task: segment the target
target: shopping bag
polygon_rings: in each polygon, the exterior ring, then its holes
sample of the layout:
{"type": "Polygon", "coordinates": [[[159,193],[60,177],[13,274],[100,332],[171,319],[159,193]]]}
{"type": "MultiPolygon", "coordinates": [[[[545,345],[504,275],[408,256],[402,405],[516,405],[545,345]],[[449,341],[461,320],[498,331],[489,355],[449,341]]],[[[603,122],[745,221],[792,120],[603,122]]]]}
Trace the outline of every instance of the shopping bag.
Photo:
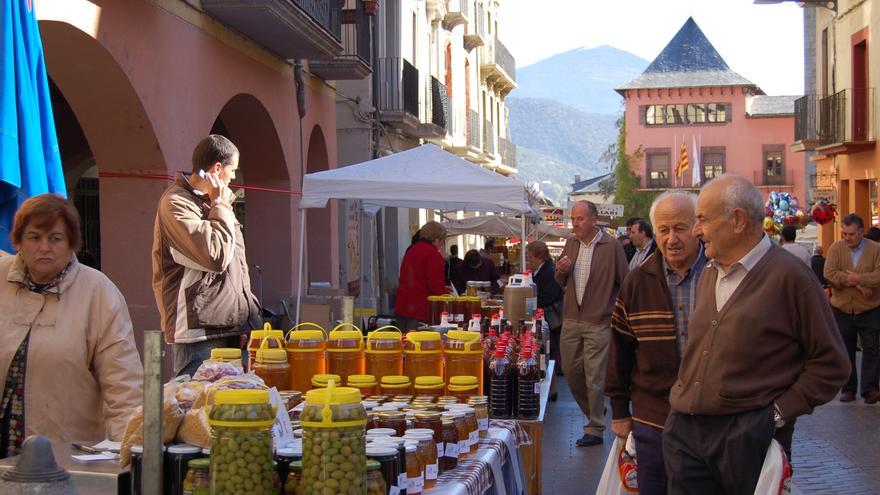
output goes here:
{"type": "Polygon", "coordinates": [[[635,443],[631,432],[625,443],[620,442],[619,437],[615,437],[603,473],[596,491],[596,495],[625,495],[638,493],[637,478],[637,466],[635,454],[635,443]]]}
{"type": "Polygon", "coordinates": [[[754,494],[757,495],[789,495],[791,491],[792,468],[783,448],[774,438],[767,451],[758,482],[754,494]]]}

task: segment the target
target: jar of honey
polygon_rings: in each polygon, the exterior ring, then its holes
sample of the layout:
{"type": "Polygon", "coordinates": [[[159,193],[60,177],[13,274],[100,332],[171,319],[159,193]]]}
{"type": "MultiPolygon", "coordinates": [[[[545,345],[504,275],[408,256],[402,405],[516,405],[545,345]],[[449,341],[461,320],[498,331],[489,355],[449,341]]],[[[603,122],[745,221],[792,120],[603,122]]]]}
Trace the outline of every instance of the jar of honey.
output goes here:
{"type": "Polygon", "coordinates": [[[454,296],[452,303],[452,310],[450,313],[450,322],[460,327],[464,325],[465,316],[467,309],[467,300],[466,296],[454,296]]]}
{"type": "Polygon", "coordinates": [[[428,296],[427,298],[429,305],[429,323],[432,325],[438,325],[440,322],[440,314],[445,311],[445,302],[440,298],[443,296],[438,296],[428,296]]]}
{"type": "Polygon", "coordinates": [[[388,376],[382,376],[380,383],[380,390],[384,395],[393,396],[402,393],[411,393],[411,381],[409,377],[404,375],[390,375],[388,376]]]}
{"type": "Polygon", "coordinates": [[[247,347],[248,355],[248,369],[251,369],[252,365],[255,361],[256,357],[256,352],[260,347],[263,339],[269,339],[268,348],[274,348],[285,349],[284,331],[272,329],[270,323],[265,323],[262,329],[251,330],[250,337],[247,347]]]}
{"type": "Polygon", "coordinates": [[[365,367],[366,373],[378,378],[393,375],[403,375],[403,352],[402,333],[398,328],[390,325],[381,327],[367,335],[365,352],[365,367]]]}
{"type": "Polygon", "coordinates": [[[287,358],[290,369],[289,389],[302,392],[306,392],[311,389],[311,381],[313,376],[327,373],[326,364],[326,344],[324,328],[314,323],[304,322],[292,327],[287,336],[287,358]]]}
{"type": "Polygon", "coordinates": [[[369,397],[376,393],[377,389],[377,383],[376,378],[372,375],[349,375],[347,383],[348,387],[359,389],[363,397],[369,397]]]}
{"type": "Polygon", "coordinates": [[[364,342],[362,332],[355,326],[349,323],[343,323],[338,325],[328,334],[327,349],[328,363],[327,367],[328,373],[338,374],[346,383],[349,375],[364,374],[364,342]],[[350,327],[350,330],[343,330],[344,327],[350,327]]]}
{"type": "Polygon", "coordinates": [[[327,388],[328,384],[331,379],[333,380],[335,384],[342,384],[341,379],[339,375],[333,374],[318,374],[312,376],[311,383],[311,389],[320,388],[327,388]]]}
{"type": "Polygon", "coordinates": [[[432,331],[414,331],[406,334],[406,340],[404,344],[405,366],[405,372],[413,382],[418,376],[444,376],[443,347],[440,333],[432,331]]]}
{"type": "Polygon", "coordinates": [[[447,388],[449,394],[458,398],[458,403],[466,403],[472,396],[479,395],[478,386],[479,388],[478,377],[472,376],[451,376],[447,388]]]}
{"type": "Polygon", "coordinates": [[[477,377],[479,395],[483,392],[482,378],[484,369],[483,352],[480,333],[465,331],[449,331],[444,346],[444,353],[447,377],[458,376],[470,376],[477,377]]]}
{"type": "Polygon", "coordinates": [[[261,346],[256,352],[255,361],[252,368],[253,372],[262,379],[268,388],[274,387],[278,390],[285,390],[289,382],[290,366],[287,361],[287,353],[284,349],[276,348],[268,348],[269,339],[263,339],[261,346]]]}
{"type": "Polygon", "coordinates": [[[420,396],[433,396],[438,397],[443,395],[445,388],[443,378],[439,376],[420,376],[415,378],[415,386],[414,384],[415,393],[420,396]]]}

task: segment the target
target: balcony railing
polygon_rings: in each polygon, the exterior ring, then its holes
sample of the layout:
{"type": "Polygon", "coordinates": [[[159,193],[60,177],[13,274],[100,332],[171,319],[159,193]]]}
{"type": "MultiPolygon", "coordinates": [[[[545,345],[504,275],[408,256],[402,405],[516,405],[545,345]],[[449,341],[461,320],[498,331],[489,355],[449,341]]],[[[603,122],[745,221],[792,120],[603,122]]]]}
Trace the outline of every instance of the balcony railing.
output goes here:
{"type": "MultiPolygon", "coordinates": [[[[486,39],[486,33],[485,16],[482,4],[476,2],[473,14],[473,20],[465,26],[464,40],[464,48],[469,51],[476,47],[483,46],[486,39]]],[[[475,0],[459,0],[463,3],[469,3],[475,0]]]]}
{"type": "Polygon", "coordinates": [[[753,183],[760,188],[767,188],[771,187],[782,188],[782,190],[789,190],[793,187],[794,171],[792,168],[783,168],[770,171],[763,167],[762,170],[753,170],[753,183]]]}
{"type": "Polygon", "coordinates": [[[483,146],[483,150],[487,153],[493,155],[496,153],[495,134],[494,124],[487,120],[484,121],[483,146]]]}
{"type": "Polygon", "coordinates": [[[402,112],[418,119],[419,115],[419,71],[404,58],[387,57],[378,59],[377,69],[380,73],[380,80],[377,106],[380,112],[402,112]]]}
{"type": "Polygon", "coordinates": [[[201,5],[206,13],[260,44],[283,58],[332,59],[341,52],[341,8],[339,0],[265,0],[258,2],[250,2],[239,0],[201,0],[201,5]]]}
{"type": "Polygon", "coordinates": [[[807,95],[795,101],[795,140],[802,150],[811,150],[821,147],[839,145],[844,147],[836,151],[846,153],[858,151],[876,140],[876,132],[873,122],[874,118],[873,105],[874,94],[873,88],[850,88],[829,96],[807,95]]]}
{"type": "Polygon", "coordinates": [[[515,60],[507,48],[496,37],[482,48],[483,55],[480,67],[480,73],[482,78],[492,85],[500,86],[500,90],[504,95],[516,87],[515,76],[515,60]]]}
{"type": "Polygon", "coordinates": [[[450,30],[459,25],[467,23],[468,21],[469,2],[473,0],[446,0],[446,8],[447,12],[442,22],[444,28],[450,30]]]}
{"type": "Polygon", "coordinates": [[[475,148],[481,148],[482,139],[481,141],[482,133],[481,120],[478,112],[474,110],[468,110],[468,130],[467,135],[468,137],[467,144],[475,148]]]}
{"type": "Polygon", "coordinates": [[[343,52],[331,60],[312,60],[309,64],[310,71],[326,80],[356,80],[365,78],[371,71],[371,44],[369,24],[370,16],[365,15],[364,11],[363,0],[346,0],[346,8],[341,11],[341,36],[343,52]]]}
{"type": "Polygon", "coordinates": [[[448,98],[445,85],[441,83],[438,79],[432,76],[430,79],[431,97],[431,113],[430,122],[435,125],[447,130],[449,120],[449,115],[450,111],[448,98]]]}
{"type": "Polygon", "coordinates": [[[503,43],[496,37],[494,41],[495,47],[494,56],[496,64],[500,66],[510,78],[514,81],[516,80],[515,73],[515,59],[503,43]]]}
{"type": "Polygon", "coordinates": [[[516,154],[516,145],[506,138],[498,137],[498,148],[502,163],[507,166],[515,169],[517,165],[516,154]]]}

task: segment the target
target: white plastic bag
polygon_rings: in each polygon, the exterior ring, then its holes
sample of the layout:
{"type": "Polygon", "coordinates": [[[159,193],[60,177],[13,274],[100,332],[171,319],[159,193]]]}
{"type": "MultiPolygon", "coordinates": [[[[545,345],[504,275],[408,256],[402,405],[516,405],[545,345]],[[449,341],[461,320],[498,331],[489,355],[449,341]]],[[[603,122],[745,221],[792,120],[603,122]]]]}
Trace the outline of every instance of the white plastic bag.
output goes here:
{"type": "Polygon", "coordinates": [[[789,495],[791,492],[791,485],[792,469],[789,461],[782,446],[773,438],[766,454],[754,495],[789,495]]]}
{"type": "Polygon", "coordinates": [[[637,468],[635,454],[635,442],[631,432],[624,445],[617,436],[611,447],[601,479],[597,488],[596,495],[626,495],[638,493],[637,480],[637,468]]]}

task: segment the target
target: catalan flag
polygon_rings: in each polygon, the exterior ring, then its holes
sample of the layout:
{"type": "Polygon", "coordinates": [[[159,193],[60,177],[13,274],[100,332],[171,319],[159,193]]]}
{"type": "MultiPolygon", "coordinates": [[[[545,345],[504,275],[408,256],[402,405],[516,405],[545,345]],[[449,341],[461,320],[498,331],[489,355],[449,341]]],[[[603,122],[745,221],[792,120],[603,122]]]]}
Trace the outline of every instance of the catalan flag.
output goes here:
{"type": "Polygon", "coordinates": [[[683,138],[680,151],[680,160],[675,172],[676,177],[682,177],[683,173],[687,171],[689,167],[687,152],[686,142],[683,138]]]}

